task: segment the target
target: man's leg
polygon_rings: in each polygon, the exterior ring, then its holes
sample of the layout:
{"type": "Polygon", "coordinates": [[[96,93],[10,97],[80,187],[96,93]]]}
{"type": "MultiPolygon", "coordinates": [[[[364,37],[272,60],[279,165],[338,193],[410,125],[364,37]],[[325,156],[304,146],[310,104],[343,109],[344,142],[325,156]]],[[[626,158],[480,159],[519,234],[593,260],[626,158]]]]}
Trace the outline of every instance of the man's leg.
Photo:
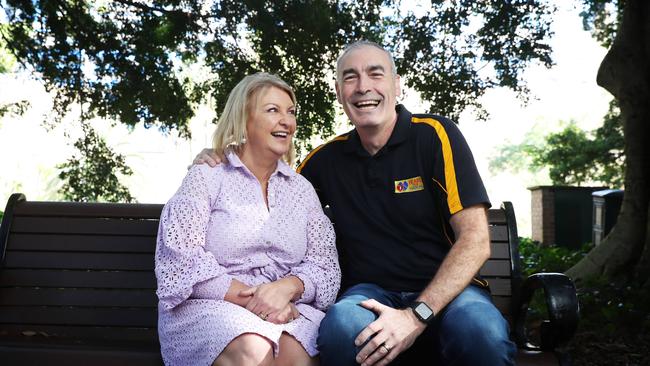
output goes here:
{"type": "Polygon", "coordinates": [[[338,300],[335,304],[330,307],[320,325],[318,343],[320,354],[320,361],[322,366],[337,366],[358,365],[355,360],[356,355],[360,349],[354,345],[354,340],[365,327],[376,319],[376,314],[358,304],[362,301],[372,298],[383,304],[391,305],[390,295],[376,284],[359,284],[348,289],[338,300]]]}
{"type": "Polygon", "coordinates": [[[509,328],[507,322],[492,302],[488,292],[473,286],[468,286],[461,294],[448,305],[433,325],[438,333],[441,356],[444,365],[451,366],[462,365],[485,366],[514,365],[516,346],[509,338],[509,328]]]}

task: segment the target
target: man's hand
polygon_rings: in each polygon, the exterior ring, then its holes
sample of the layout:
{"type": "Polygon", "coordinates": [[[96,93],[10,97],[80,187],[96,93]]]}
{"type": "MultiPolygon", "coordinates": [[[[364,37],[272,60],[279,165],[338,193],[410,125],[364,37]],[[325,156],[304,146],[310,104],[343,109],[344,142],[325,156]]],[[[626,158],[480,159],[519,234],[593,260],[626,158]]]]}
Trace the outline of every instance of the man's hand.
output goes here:
{"type": "Polygon", "coordinates": [[[415,339],[425,330],[426,325],[418,320],[410,309],[395,309],[380,303],[373,299],[370,299],[359,303],[365,308],[379,314],[378,319],[371,323],[363,330],[359,334],[355,340],[355,345],[359,346],[368,341],[357,355],[356,361],[363,366],[375,365],[380,366],[386,365],[392,361],[401,353],[413,345],[415,339]]]}
{"type": "Polygon", "coordinates": [[[197,165],[207,163],[209,166],[214,167],[222,162],[223,159],[217,155],[213,149],[209,149],[205,148],[193,159],[193,164],[187,167],[189,168],[193,165],[197,165]]]}

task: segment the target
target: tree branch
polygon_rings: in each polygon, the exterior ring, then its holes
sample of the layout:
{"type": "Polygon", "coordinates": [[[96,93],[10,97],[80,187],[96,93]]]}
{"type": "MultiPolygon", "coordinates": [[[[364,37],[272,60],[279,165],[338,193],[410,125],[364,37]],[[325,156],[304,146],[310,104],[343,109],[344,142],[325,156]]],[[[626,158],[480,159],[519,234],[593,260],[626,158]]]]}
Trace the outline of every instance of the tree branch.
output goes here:
{"type": "Polygon", "coordinates": [[[168,10],[163,8],[151,6],[146,4],[141,3],[129,0],[113,0],[113,2],[115,2],[126,5],[141,9],[142,10],[152,11],[156,11],[161,12],[167,14],[172,14],[178,12],[178,10],[168,10]]]}

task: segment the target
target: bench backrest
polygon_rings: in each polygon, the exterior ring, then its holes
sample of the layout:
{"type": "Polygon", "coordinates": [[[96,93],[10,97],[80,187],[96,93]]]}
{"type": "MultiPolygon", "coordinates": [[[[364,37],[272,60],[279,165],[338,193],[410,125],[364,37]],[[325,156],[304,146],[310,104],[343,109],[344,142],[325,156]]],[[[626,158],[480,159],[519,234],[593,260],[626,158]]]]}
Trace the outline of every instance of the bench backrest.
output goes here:
{"type": "Polygon", "coordinates": [[[157,298],[155,294],[154,254],[157,229],[162,205],[86,203],[50,202],[28,202],[21,196],[13,195],[8,204],[0,233],[0,254],[4,256],[0,266],[0,338],[49,338],[111,342],[148,343],[153,347],[157,346],[157,298]]]}
{"type": "Polygon", "coordinates": [[[508,320],[512,322],[512,317],[518,309],[512,308],[518,303],[519,293],[523,279],[519,257],[519,241],[514,210],[511,202],[503,202],[500,208],[488,210],[488,223],[490,232],[491,248],[491,257],[483,266],[480,271],[481,276],[489,283],[494,303],[508,320]]]}
{"type": "MultiPolygon", "coordinates": [[[[151,204],[71,203],[67,202],[28,202],[22,194],[10,197],[0,231],[0,342],[30,338],[41,341],[49,338],[74,342],[127,342],[131,344],[147,344],[157,348],[157,299],[155,294],[154,253],[159,217],[163,205],[151,204]]],[[[509,258],[518,258],[516,226],[511,204],[506,202],[501,209],[490,209],[489,218],[492,246],[492,257],[481,270],[483,277],[489,281],[495,302],[502,312],[509,317],[514,288],[518,288],[519,264],[509,258]]]]}

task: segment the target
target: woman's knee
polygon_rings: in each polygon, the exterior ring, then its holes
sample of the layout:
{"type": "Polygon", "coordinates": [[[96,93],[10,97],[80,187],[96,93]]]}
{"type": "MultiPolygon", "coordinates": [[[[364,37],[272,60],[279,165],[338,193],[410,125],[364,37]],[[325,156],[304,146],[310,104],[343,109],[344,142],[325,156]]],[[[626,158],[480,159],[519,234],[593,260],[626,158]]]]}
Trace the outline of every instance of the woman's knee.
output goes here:
{"type": "Polygon", "coordinates": [[[279,341],[279,346],[280,350],[277,359],[275,357],[274,366],[317,366],[318,364],[317,357],[311,357],[300,343],[299,341],[287,333],[283,333],[279,341]]]}
{"type": "Polygon", "coordinates": [[[221,354],[216,358],[214,365],[266,365],[270,366],[273,362],[273,350],[271,342],[259,335],[255,334],[243,334],[231,341],[221,354]]]}

